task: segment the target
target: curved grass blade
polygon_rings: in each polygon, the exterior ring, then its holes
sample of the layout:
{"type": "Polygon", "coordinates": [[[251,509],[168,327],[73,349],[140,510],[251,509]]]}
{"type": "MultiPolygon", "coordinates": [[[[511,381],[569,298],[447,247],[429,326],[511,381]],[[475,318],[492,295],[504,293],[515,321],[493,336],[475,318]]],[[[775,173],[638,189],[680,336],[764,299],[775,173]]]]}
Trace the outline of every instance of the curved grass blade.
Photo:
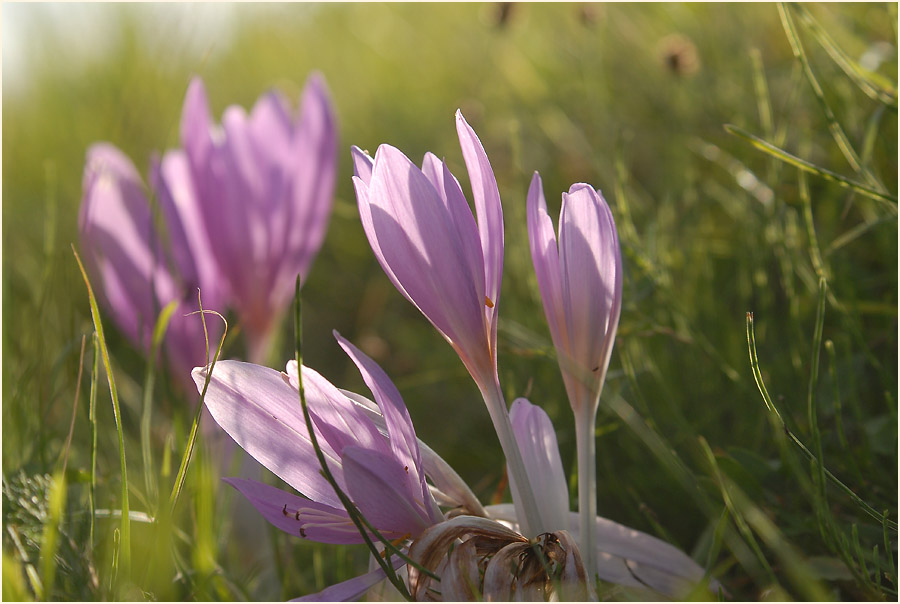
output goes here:
{"type": "Polygon", "coordinates": [[[737,126],[725,123],[724,127],[727,132],[745,140],[758,149],[786,163],[830,181],[835,182],[844,187],[850,189],[877,201],[887,204],[893,215],[897,215],[897,206],[898,200],[896,196],[878,190],[821,167],[817,166],[790,153],[756,136],[737,126]]]}
{"type": "Polygon", "coordinates": [[[821,107],[828,123],[829,129],[836,143],[847,161],[855,172],[862,175],[869,185],[884,193],[884,187],[872,173],[869,169],[865,167],[839,123],[833,111],[825,98],[823,90],[812,71],[805,51],[798,35],[788,7],[783,2],[778,4],[778,11],[794,55],[800,63],[813,91],[815,96],[821,107]]]}
{"type": "Polygon", "coordinates": [[[157,352],[166,332],[172,316],[178,304],[178,300],[173,300],[160,311],[154,330],[151,345],[151,350],[147,361],[140,432],[145,486],[148,499],[154,505],[158,506],[158,492],[156,478],[153,468],[152,454],[150,438],[153,398],[157,352]]]}
{"type": "MultiPolygon", "coordinates": [[[[746,320],[748,345],[753,375],[768,410],[774,414],[788,438],[801,450],[810,462],[818,463],[817,459],[799,439],[787,426],[781,414],[774,404],[765,386],[759,365],[756,349],[753,313],[747,311],[746,320]]],[[[828,479],[846,494],[867,514],[880,523],[884,523],[897,533],[898,527],[897,523],[888,519],[867,503],[823,466],[822,469],[828,479]]]]}
{"type": "Polygon", "coordinates": [[[72,250],[88,291],[92,319],[96,335],[96,339],[107,376],[117,432],[121,470],[122,494],[122,515],[119,545],[117,549],[121,552],[121,565],[126,572],[130,569],[130,532],[127,472],[122,422],[117,390],[109,356],[98,306],[87,273],[73,244],[72,250]]]}
{"type": "Polygon", "coordinates": [[[203,309],[199,289],[198,291],[198,302],[200,310],[190,314],[199,314],[203,325],[207,354],[207,367],[209,367],[193,421],[187,443],[169,500],[170,513],[174,511],[184,485],[187,470],[191,460],[197,437],[199,424],[202,414],[206,394],[214,366],[220,355],[228,329],[228,322],[219,312],[203,309]],[[209,360],[209,341],[205,318],[206,314],[212,314],[219,317],[224,322],[224,330],[212,361],[209,360]]]}
{"type": "Polygon", "coordinates": [[[863,68],[840,48],[834,40],[816,20],[804,5],[799,4],[792,4],[792,8],[798,12],[802,23],[805,25],[832,59],[849,78],[869,97],[892,108],[896,111],[898,106],[896,87],[886,79],[863,68]]]}

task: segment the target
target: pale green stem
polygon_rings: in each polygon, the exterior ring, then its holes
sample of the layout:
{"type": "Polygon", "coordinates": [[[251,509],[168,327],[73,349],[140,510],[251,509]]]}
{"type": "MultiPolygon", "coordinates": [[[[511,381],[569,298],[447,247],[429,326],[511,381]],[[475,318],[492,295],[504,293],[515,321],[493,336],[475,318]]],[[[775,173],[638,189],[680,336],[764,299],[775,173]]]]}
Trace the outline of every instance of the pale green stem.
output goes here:
{"type": "Polygon", "coordinates": [[[584,405],[575,415],[578,477],[579,523],[579,547],[589,583],[593,585],[596,569],[595,561],[596,555],[596,541],[595,520],[597,515],[595,426],[598,405],[584,405]]]}
{"type": "Polygon", "coordinates": [[[498,379],[495,375],[492,387],[480,389],[484,399],[504,453],[512,480],[511,488],[515,488],[514,498],[520,503],[524,513],[524,518],[520,518],[520,533],[527,537],[533,537],[540,533],[549,530],[555,530],[555,527],[545,527],[540,515],[535,496],[518,446],[516,442],[504,396],[500,388],[498,379]]]}

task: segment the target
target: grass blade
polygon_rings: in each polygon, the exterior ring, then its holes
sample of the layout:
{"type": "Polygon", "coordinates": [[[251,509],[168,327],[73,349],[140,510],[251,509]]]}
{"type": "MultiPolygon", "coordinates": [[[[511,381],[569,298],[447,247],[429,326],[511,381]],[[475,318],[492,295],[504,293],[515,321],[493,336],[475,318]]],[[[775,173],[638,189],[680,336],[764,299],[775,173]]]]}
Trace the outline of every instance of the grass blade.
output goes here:
{"type": "Polygon", "coordinates": [[[807,8],[802,4],[792,4],[793,9],[799,13],[801,21],[809,30],[832,59],[840,68],[867,96],[887,106],[897,109],[897,88],[884,78],[863,68],[840,48],[834,40],[814,18],[807,8]]]}
{"type": "Polygon", "coordinates": [[[205,314],[212,314],[219,317],[224,322],[224,330],[214,356],[211,361],[207,357],[207,364],[208,370],[189,435],[188,442],[180,464],[169,500],[170,513],[174,511],[183,488],[188,467],[190,463],[197,437],[199,425],[203,410],[205,397],[214,367],[220,355],[228,329],[228,323],[222,315],[215,311],[203,309],[200,295],[198,290],[198,301],[200,310],[193,314],[199,313],[202,321],[206,342],[207,356],[209,350],[208,333],[205,318],[205,314]]]}
{"type": "Polygon", "coordinates": [[[893,215],[897,215],[897,205],[898,201],[896,196],[878,190],[821,167],[817,166],[790,153],[756,136],[737,126],[729,124],[723,125],[727,132],[745,140],[758,149],[786,163],[852,190],[872,199],[885,203],[893,215]]]}
{"type": "Polygon", "coordinates": [[[72,249],[88,291],[91,313],[98,344],[107,376],[117,432],[121,470],[122,492],[122,499],[121,506],[122,512],[120,540],[120,546],[122,561],[122,566],[127,572],[130,567],[130,532],[127,472],[122,421],[116,385],[111,365],[98,306],[89,279],[79,256],[73,245],[72,249]]]}
{"type": "MultiPolygon", "coordinates": [[[[784,421],[783,417],[774,404],[765,386],[759,366],[756,349],[753,316],[753,312],[748,312],[746,316],[747,326],[747,335],[752,371],[759,390],[768,409],[775,416],[785,433],[805,455],[809,461],[818,463],[817,459],[789,428],[784,421]]],[[[886,523],[895,533],[898,529],[897,523],[888,519],[873,508],[823,466],[822,469],[827,477],[846,494],[867,514],[881,523],[886,523]]]]}
{"type": "Polygon", "coordinates": [[[158,317],[153,334],[150,353],[148,356],[144,390],[142,415],[140,429],[141,437],[142,459],[146,492],[149,501],[158,506],[158,492],[156,478],[153,468],[151,442],[150,436],[157,352],[167,330],[168,325],[178,304],[176,299],[163,308],[158,317]]]}
{"type": "Polygon", "coordinates": [[[785,3],[778,3],[778,9],[781,20],[795,57],[800,62],[804,72],[822,109],[833,137],[845,158],[855,172],[862,175],[868,184],[881,192],[885,191],[883,186],[863,164],[843,130],[830,106],[825,99],[824,93],[810,66],[807,56],[798,35],[789,9],[785,3]]]}
{"type": "Polygon", "coordinates": [[[64,471],[57,471],[52,478],[48,494],[48,513],[45,523],[41,541],[40,560],[43,594],[39,599],[48,600],[53,599],[53,589],[57,565],[56,556],[59,544],[60,533],[59,529],[65,507],[67,486],[64,471]]]}
{"type": "Polygon", "coordinates": [[[65,473],[74,430],[81,388],[81,384],[83,373],[84,357],[86,341],[86,337],[83,333],[81,342],[78,373],[77,375],[72,415],[70,425],[65,444],[61,453],[60,465],[63,473],[65,473]]]}
{"type": "Polygon", "coordinates": [[[90,516],[89,551],[93,552],[94,544],[94,526],[96,515],[96,501],[95,497],[97,457],[97,437],[96,404],[99,374],[99,344],[96,331],[92,334],[93,352],[89,406],[89,418],[91,429],[91,462],[89,494],[90,516]]]}

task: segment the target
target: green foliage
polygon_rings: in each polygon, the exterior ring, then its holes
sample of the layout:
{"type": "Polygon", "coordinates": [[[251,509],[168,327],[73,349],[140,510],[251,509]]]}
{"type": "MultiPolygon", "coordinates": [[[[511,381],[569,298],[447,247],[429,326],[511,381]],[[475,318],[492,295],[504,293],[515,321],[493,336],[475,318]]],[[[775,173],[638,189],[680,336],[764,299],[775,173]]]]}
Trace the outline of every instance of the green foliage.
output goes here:
{"type": "MultiPolygon", "coordinates": [[[[94,317],[69,244],[77,242],[77,217],[85,148],[102,139],[123,148],[146,178],[150,154],[177,146],[180,107],[191,74],[204,77],[215,116],[233,102],[249,107],[266,88],[277,87],[295,102],[308,72],[323,72],[337,108],[341,136],[338,190],[329,233],[303,290],[305,362],[341,387],[364,393],[364,383],[330,335],[335,328],[383,365],[404,396],[420,437],[449,462],[486,502],[504,480],[500,448],[476,389],[449,346],[392,287],[370,252],[356,212],[349,148],[394,144],[416,160],[429,150],[446,159],[466,190],[468,185],[452,119],[458,107],[479,134],[495,170],[504,204],[506,247],[500,330],[500,378],[507,397],[527,396],[552,416],[567,468],[574,474],[574,428],[533,276],[525,226],[525,194],[533,170],[540,170],[553,215],[561,192],[580,180],[602,188],[617,221],[626,273],[622,316],[598,423],[598,509],[602,515],[669,540],[708,567],[733,599],[897,599],[897,10],[894,4],[767,5],[763,4],[431,4],[239,5],[228,8],[231,25],[214,38],[199,35],[210,13],[193,5],[111,5],[80,6],[87,21],[61,29],[48,5],[4,6],[4,29],[17,24],[24,77],[10,85],[4,40],[3,152],[3,599],[283,599],[317,591],[366,569],[365,549],[311,544],[270,530],[219,478],[249,471],[236,449],[198,418],[198,397],[134,350],[103,313],[94,317]],[[106,344],[88,343],[84,372],[93,376],[78,383],[81,341],[103,324],[106,344]],[[747,312],[753,312],[754,361],[748,357],[747,312]],[[75,413],[65,473],[56,472],[75,413]],[[117,386],[113,398],[102,384],[101,365],[117,386]],[[77,51],[90,41],[100,45],[95,57],[77,51]],[[170,492],[180,498],[177,506],[159,505],[170,492]],[[91,403],[73,410],[76,390],[91,403]],[[84,23],[107,20],[102,33],[84,23]]],[[[279,369],[295,352],[287,322],[269,362],[279,369]]],[[[241,357],[240,324],[233,323],[223,358],[241,357]]],[[[607,597],[634,597],[610,586],[607,597]]]]}

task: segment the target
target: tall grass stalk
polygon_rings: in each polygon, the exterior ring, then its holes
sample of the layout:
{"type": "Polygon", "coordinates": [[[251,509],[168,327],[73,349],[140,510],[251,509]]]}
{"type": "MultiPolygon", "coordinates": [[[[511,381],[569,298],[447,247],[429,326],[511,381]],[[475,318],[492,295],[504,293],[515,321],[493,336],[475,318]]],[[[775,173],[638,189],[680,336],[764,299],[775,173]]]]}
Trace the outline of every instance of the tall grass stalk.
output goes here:
{"type": "MultiPolygon", "coordinates": [[[[89,279],[79,256],[73,245],[72,250],[88,291],[92,319],[96,335],[96,341],[99,347],[108,381],[118,439],[121,474],[121,511],[122,515],[119,536],[120,540],[116,549],[121,551],[121,557],[122,567],[127,575],[130,570],[130,524],[127,471],[123,430],[121,414],[117,390],[98,306],[89,279]]],[[[118,570],[118,554],[115,566],[118,570]]]]}

